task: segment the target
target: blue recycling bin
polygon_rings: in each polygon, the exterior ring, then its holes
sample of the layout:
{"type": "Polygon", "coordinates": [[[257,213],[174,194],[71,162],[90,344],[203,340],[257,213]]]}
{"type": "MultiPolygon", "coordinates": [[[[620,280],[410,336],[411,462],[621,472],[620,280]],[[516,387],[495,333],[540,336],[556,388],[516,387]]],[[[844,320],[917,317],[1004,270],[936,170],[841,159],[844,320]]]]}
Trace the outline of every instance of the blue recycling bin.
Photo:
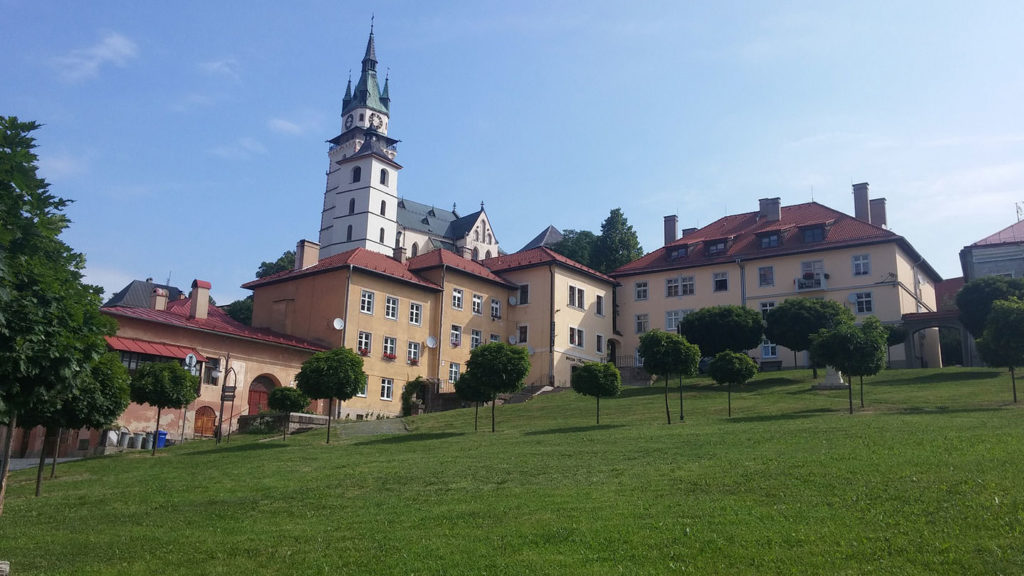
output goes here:
{"type": "Polygon", "coordinates": [[[162,430],[158,430],[157,441],[156,448],[164,448],[166,443],[167,431],[162,430]]]}

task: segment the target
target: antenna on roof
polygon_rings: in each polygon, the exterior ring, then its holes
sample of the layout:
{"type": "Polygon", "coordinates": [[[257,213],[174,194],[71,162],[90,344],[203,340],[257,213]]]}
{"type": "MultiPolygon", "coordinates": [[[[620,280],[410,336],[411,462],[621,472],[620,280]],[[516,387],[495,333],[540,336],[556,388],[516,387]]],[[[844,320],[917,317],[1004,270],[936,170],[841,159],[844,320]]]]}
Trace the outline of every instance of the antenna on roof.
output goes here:
{"type": "Polygon", "coordinates": [[[165,283],[165,285],[168,285],[169,287],[171,280],[171,275],[172,271],[169,271],[168,274],[167,279],[165,283]]]}
{"type": "Polygon", "coordinates": [[[815,186],[811,185],[811,202],[814,202],[814,187],[815,186]]]}
{"type": "Polygon", "coordinates": [[[1024,216],[1024,208],[1022,208],[1022,206],[1020,202],[1015,203],[1015,204],[1017,216],[1017,221],[1020,222],[1024,216]]]}

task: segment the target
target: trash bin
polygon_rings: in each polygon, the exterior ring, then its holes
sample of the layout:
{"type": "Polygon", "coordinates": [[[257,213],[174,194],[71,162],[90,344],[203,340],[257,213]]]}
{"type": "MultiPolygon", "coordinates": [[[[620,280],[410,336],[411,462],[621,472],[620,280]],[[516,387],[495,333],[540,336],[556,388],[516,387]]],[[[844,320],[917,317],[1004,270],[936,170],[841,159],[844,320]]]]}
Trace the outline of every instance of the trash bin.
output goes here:
{"type": "Polygon", "coordinates": [[[118,441],[118,447],[123,448],[127,448],[129,444],[129,441],[131,437],[131,433],[127,430],[121,430],[118,441]]]}
{"type": "Polygon", "coordinates": [[[144,433],[134,433],[129,441],[129,448],[136,449],[140,448],[144,437],[144,433]]]}
{"type": "Polygon", "coordinates": [[[157,436],[157,441],[156,448],[164,448],[166,444],[167,436],[167,431],[163,430],[159,430],[157,436]]]}
{"type": "Polygon", "coordinates": [[[141,448],[144,450],[148,450],[152,449],[153,433],[146,433],[143,438],[141,448]]]}

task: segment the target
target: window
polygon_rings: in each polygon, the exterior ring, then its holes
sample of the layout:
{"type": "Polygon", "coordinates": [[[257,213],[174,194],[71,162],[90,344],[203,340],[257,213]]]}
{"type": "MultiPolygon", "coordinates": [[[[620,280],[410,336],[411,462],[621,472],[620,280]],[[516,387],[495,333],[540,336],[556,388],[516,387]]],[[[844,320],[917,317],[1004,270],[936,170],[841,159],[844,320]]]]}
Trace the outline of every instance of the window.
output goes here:
{"type": "Polygon", "coordinates": [[[586,307],[585,300],[585,293],[584,289],[569,285],[569,299],[568,306],[584,309],[586,307]]]}
{"type": "Polygon", "coordinates": [[[452,324],[450,334],[450,339],[452,346],[458,347],[461,343],[461,326],[452,324]]]}
{"type": "Polygon", "coordinates": [[[493,343],[502,341],[501,340],[500,335],[492,333],[491,333],[489,338],[489,342],[493,343]]]}
{"type": "Polygon", "coordinates": [[[526,344],[528,337],[528,326],[524,325],[518,326],[518,335],[517,344],[526,344]]]}
{"type": "Polygon", "coordinates": [[[647,332],[649,329],[649,315],[645,313],[641,314],[637,314],[635,317],[636,334],[641,334],[647,332]]]}
{"type": "Polygon", "coordinates": [[[604,339],[603,335],[598,334],[596,337],[595,348],[597,353],[604,353],[604,339]]]}
{"type": "Polygon", "coordinates": [[[385,358],[391,359],[395,359],[396,355],[397,342],[396,338],[386,336],[383,340],[383,353],[385,358]]]}
{"type": "Polygon", "coordinates": [[[859,292],[855,294],[855,299],[856,313],[860,314],[869,313],[873,311],[872,292],[859,292]]]}
{"type": "Polygon", "coordinates": [[[352,177],[351,182],[355,183],[360,182],[361,178],[361,167],[357,166],[352,169],[351,173],[352,177]]]}
{"type": "Polygon", "coordinates": [[[777,345],[773,343],[766,338],[763,337],[761,347],[761,355],[762,359],[770,358],[774,358],[778,356],[777,345]]]}
{"type": "Polygon", "coordinates": [[[728,291],[728,272],[717,272],[713,274],[713,291],[715,292],[728,291]]]}
{"type": "Polygon", "coordinates": [[[695,276],[684,276],[680,278],[680,293],[683,295],[691,295],[695,294],[695,276]]]}
{"type": "Polygon", "coordinates": [[[780,244],[780,238],[778,232],[774,232],[767,234],[761,235],[759,238],[759,245],[761,249],[778,247],[780,244]]]}
{"type": "Polygon", "coordinates": [[[386,296],[385,307],[385,317],[389,319],[397,319],[398,310],[399,306],[399,302],[398,298],[390,296],[386,296]]]}
{"type": "Polygon", "coordinates": [[[774,308],[776,303],[773,301],[766,301],[760,303],[761,312],[763,320],[766,321],[769,313],[774,308]]]}
{"type": "Polygon", "coordinates": [[[457,382],[459,378],[460,374],[460,365],[457,363],[449,363],[449,369],[448,382],[453,384],[457,382]]]}
{"type": "Polygon", "coordinates": [[[727,240],[719,240],[711,242],[707,245],[706,251],[709,256],[718,254],[726,251],[727,247],[727,240]]]}
{"type": "Polygon", "coordinates": [[[393,379],[389,378],[381,378],[381,393],[380,398],[383,400],[392,400],[393,384],[393,379]]]}
{"type": "Polygon", "coordinates": [[[687,246],[680,246],[682,247],[673,248],[669,253],[669,259],[672,260],[685,257],[687,254],[687,246]]]}
{"type": "Polygon", "coordinates": [[[801,262],[801,275],[797,280],[797,290],[816,290],[824,288],[824,264],[823,260],[814,260],[801,262]]]}
{"type": "Polygon", "coordinates": [[[385,216],[386,214],[386,202],[385,200],[381,200],[380,207],[380,215],[385,216]]]}
{"type": "Polygon", "coordinates": [[[360,311],[364,313],[373,314],[374,302],[374,293],[366,290],[361,290],[360,307],[360,311]]]}
{"type": "Polygon", "coordinates": [[[472,260],[475,261],[479,261],[480,259],[480,254],[479,249],[478,247],[474,247],[472,251],[472,260]]]}
{"type": "Polygon", "coordinates": [[[348,224],[347,228],[346,237],[346,241],[352,241],[353,235],[353,226],[348,224]]]}
{"type": "Polygon", "coordinates": [[[648,285],[647,281],[639,281],[634,284],[635,300],[639,301],[648,300],[648,285]]]}
{"type": "Polygon", "coordinates": [[[379,180],[381,185],[388,186],[388,181],[389,174],[387,169],[382,168],[380,171],[380,176],[379,180]]]}
{"type": "Polygon", "coordinates": [[[803,243],[814,243],[823,241],[824,237],[824,227],[820,226],[815,226],[817,227],[807,228],[802,230],[803,243]]]}
{"type": "Polygon", "coordinates": [[[454,309],[461,310],[463,309],[463,289],[453,288],[452,293],[452,306],[454,309]]]}
{"type": "Polygon", "coordinates": [[[379,231],[379,243],[384,244],[385,242],[385,230],[382,226],[379,231]]]}
{"type": "Polygon", "coordinates": [[[371,352],[372,348],[372,334],[367,332],[359,332],[357,339],[358,353],[365,356],[371,352]]]}
{"type": "Polygon", "coordinates": [[[218,386],[218,380],[213,375],[214,370],[219,371],[220,367],[220,358],[209,358],[205,364],[204,377],[203,384],[218,386]]]}
{"type": "Polygon", "coordinates": [[[368,376],[364,375],[364,381],[360,389],[356,394],[357,397],[367,397],[368,380],[368,376]]]}
{"type": "Polygon", "coordinates": [[[355,207],[356,201],[355,203],[355,198],[351,198],[349,202],[349,214],[354,214],[355,212],[355,207]]]}
{"type": "Polygon", "coordinates": [[[665,330],[669,332],[676,332],[679,324],[685,317],[689,311],[685,310],[671,310],[666,312],[665,317],[665,330]]]}
{"type": "Polygon", "coordinates": [[[666,279],[666,288],[665,295],[669,298],[673,297],[677,297],[681,295],[680,288],[680,278],[678,277],[666,279]]]}
{"type": "Polygon", "coordinates": [[[852,268],[854,276],[861,276],[870,275],[870,254],[863,254],[861,255],[856,255],[852,256],[852,268]]]}
{"type": "Polygon", "coordinates": [[[472,297],[472,313],[476,315],[482,315],[482,305],[483,297],[475,293],[472,297]]]}
{"type": "Polygon", "coordinates": [[[408,344],[407,356],[409,364],[415,365],[418,364],[420,357],[420,343],[418,342],[410,341],[408,344]]]}
{"type": "Polygon", "coordinates": [[[473,329],[475,330],[471,330],[471,349],[474,349],[482,344],[482,331],[473,329]]]}
{"type": "Polygon", "coordinates": [[[418,243],[414,242],[412,246],[411,252],[411,256],[414,257],[418,255],[418,243]]]}
{"type": "Polygon", "coordinates": [[[529,284],[519,285],[519,292],[518,305],[524,305],[529,304],[530,297],[529,284]]]}
{"type": "Polygon", "coordinates": [[[598,316],[604,316],[604,296],[598,294],[595,301],[595,311],[598,316]]]}
{"type": "Polygon", "coordinates": [[[768,266],[764,267],[759,267],[758,269],[759,287],[774,286],[774,271],[773,266],[768,266]]]}
{"type": "Polygon", "coordinates": [[[501,319],[501,301],[492,297],[491,302],[491,315],[492,319],[501,319]]]}
{"type": "Polygon", "coordinates": [[[569,327],[569,344],[572,346],[581,348],[584,347],[584,332],[582,329],[571,327],[569,327]]]}
{"type": "Polygon", "coordinates": [[[418,303],[410,303],[409,316],[409,320],[410,324],[417,325],[421,325],[422,311],[422,305],[418,303]]]}

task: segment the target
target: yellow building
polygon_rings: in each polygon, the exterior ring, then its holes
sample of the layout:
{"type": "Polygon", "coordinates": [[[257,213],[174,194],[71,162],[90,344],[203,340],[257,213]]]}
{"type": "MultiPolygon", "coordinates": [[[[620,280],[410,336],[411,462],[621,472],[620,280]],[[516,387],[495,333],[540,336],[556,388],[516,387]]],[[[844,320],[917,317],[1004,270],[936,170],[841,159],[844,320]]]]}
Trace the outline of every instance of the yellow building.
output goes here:
{"type": "MultiPolygon", "coordinates": [[[[900,324],[903,314],[935,311],[935,284],[942,279],[906,239],[886,229],[885,199],[869,200],[867,183],[854,186],[856,218],[814,202],[783,207],[779,198],[760,199],[758,211],[727,216],[700,229],[686,231],[677,239],[675,216],[665,217],[665,246],[612,272],[611,276],[621,283],[617,299],[621,314],[618,325],[623,333],[622,349],[614,351],[619,365],[632,365],[640,360],[636,353],[640,335],[651,329],[675,331],[677,323],[688,313],[707,306],[732,304],[749,307],[765,314],[776,305],[791,297],[829,298],[847,306],[859,320],[874,315],[887,324],[900,324]]],[[[890,349],[891,365],[912,367],[941,366],[937,329],[927,329],[913,335],[917,357],[908,359],[902,346],[890,349]]],[[[793,353],[766,340],[750,354],[759,361],[794,365],[793,353]]],[[[809,363],[806,351],[796,358],[798,366],[809,363]]]]}

